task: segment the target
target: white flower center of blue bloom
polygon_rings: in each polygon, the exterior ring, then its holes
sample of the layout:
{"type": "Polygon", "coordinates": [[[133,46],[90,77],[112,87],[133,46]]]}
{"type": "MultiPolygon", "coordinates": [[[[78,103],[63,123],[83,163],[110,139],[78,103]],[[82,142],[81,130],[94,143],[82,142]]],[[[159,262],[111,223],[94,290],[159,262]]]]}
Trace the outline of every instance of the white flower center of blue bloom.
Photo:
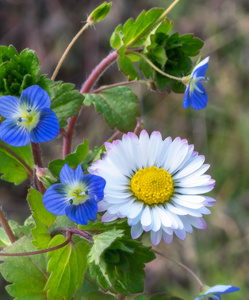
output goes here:
{"type": "Polygon", "coordinates": [[[38,123],[40,118],[40,114],[39,111],[35,110],[33,110],[30,108],[21,108],[21,116],[19,117],[17,117],[17,123],[18,125],[26,128],[30,131],[37,126],[38,123]]]}
{"type": "Polygon", "coordinates": [[[72,187],[68,186],[68,194],[69,204],[74,205],[78,205],[83,203],[86,202],[89,197],[88,194],[88,188],[82,183],[78,183],[72,187]]]}
{"type": "Polygon", "coordinates": [[[196,83],[198,82],[205,83],[207,82],[208,78],[203,76],[198,77],[197,78],[195,74],[192,79],[191,78],[189,85],[190,83],[190,93],[191,93],[195,90],[202,94],[206,93],[205,92],[199,89],[199,88],[196,83]]]}

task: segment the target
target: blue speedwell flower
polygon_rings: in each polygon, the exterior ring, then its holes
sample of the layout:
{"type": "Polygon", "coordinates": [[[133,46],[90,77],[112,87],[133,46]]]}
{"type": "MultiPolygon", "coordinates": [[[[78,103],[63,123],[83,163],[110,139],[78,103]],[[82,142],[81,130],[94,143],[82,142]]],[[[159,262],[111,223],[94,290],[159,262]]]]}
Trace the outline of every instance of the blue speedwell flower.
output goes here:
{"type": "Polygon", "coordinates": [[[87,174],[83,176],[83,172],[80,164],[75,171],[66,163],[61,170],[60,175],[60,183],[55,184],[48,188],[43,197],[43,203],[48,211],[56,215],[61,215],[66,214],[68,218],[77,223],[83,225],[87,224],[88,220],[92,221],[96,219],[98,207],[96,203],[103,199],[106,182],[101,176],[87,174]]]}
{"type": "Polygon", "coordinates": [[[205,77],[204,76],[208,66],[209,57],[207,57],[198,64],[196,66],[193,70],[190,76],[183,78],[183,82],[186,82],[187,87],[185,93],[185,95],[183,103],[183,107],[186,108],[190,106],[192,106],[192,108],[196,110],[200,110],[206,107],[208,101],[208,97],[205,89],[202,84],[203,82],[207,82],[207,78],[205,77]]]}
{"type": "Polygon", "coordinates": [[[202,294],[193,300],[201,300],[199,299],[206,300],[221,300],[220,294],[226,294],[238,291],[240,290],[239,288],[229,285],[217,285],[210,288],[209,288],[202,294]]]}
{"type": "Polygon", "coordinates": [[[55,138],[59,132],[59,123],[56,114],[50,109],[51,101],[47,92],[37,85],[29,87],[23,91],[19,99],[13,96],[4,96],[0,97],[0,115],[7,119],[0,125],[0,138],[8,144],[19,147],[27,145],[31,141],[35,143],[47,142],[55,138]]]}

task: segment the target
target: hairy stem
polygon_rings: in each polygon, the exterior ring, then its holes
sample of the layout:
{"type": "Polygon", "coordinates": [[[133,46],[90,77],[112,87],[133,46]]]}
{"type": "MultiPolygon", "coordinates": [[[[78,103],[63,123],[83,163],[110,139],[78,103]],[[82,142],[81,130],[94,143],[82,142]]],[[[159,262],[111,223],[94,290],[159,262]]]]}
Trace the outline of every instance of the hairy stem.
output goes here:
{"type": "Polygon", "coordinates": [[[89,25],[87,22],[75,36],[69,44],[64,52],[57,65],[55,69],[51,78],[52,80],[56,80],[55,79],[62,64],[70,50],[73,45],[78,38],[89,25]]]}
{"type": "Polygon", "coordinates": [[[17,240],[16,239],[6,219],[1,209],[0,210],[0,222],[9,239],[11,243],[13,243],[17,240]]]}
{"type": "Polygon", "coordinates": [[[181,81],[182,83],[182,79],[181,77],[177,77],[166,73],[164,72],[152,63],[147,57],[142,54],[135,51],[129,50],[127,50],[126,53],[129,54],[137,55],[138,56],[145,60],[152,68],[161,74],[171,79],[178,80],[176,81],[181,81]]]}
{"type": "MultiPolygon", "coordinates": [[[[86,93],[90,92],[93,86],[104,71],[117,59],[118,55],[116,51],[114,51],[109,54],[105,59],[101,61],[99,65],[94,69],[89,77],[84,84],[80,92],[83,94],[86,93]]],[[[71,148],[72,138],[74,130],[78,115],[77,115],[70,117],[70,118],[68,122],[68,128],[66,132],[67,133],[63,138],[63,158],[71,152],[71,148]]]]}
{"type": "Polygon", "coordinates": [[[67,234],[67,240],[63,243],[59,245],[49,248],[41,250],[33,251],[29,252],[13,253],[1,253],[0,251],[0,256],[27,256],[41,254],[49,252],[54,251],[63,247],[67,245],[71,240],[71,234],[67,234]]]}
{"type": "Polygon", "coordinates": [[[196,274],[189,268],[185,265],[180,262],[177,261],[165,254],[157,250],[153,249],[152,251],[157,254],[175,263],[183,268],[191,274],[197,281],[200,285],[201,287],[205,286],[196,274]]]}
{"type": "Polygon", "coordinates": [[[0,147],[4,148],[9,154],[10,154],[24,166],[27,171],[29,177],[32,178],[33,178],[33,171],[31,167],[20,157],[13,151],[7,146],[5,145],[1,142],[0,143],[0,147]]]}
{"type": "MultiPolygon", "coordinates": [[[[41,158],[40,149],[39,144],[31,142],[32,149],[35,165],[36,165],[40,168],[44,167],[43,166],[41,158]]],[[[41,194],[44,194],[46,190],[43,185],[41,181],[40,182],[36,176],[34,179],[34,180],[36,183],[41,194]]]]}

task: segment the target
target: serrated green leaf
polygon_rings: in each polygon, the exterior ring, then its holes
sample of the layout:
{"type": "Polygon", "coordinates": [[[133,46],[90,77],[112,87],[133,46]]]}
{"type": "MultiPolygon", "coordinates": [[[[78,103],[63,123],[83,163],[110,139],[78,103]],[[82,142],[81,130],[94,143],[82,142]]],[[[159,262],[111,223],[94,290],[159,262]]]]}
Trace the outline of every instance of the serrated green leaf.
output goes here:
{"type": "MultiPolygon", "coordinates": [[[[35,226],[34,223],[28,222],[25,221],[24,225],[19,225],[16,221],[10,220],[8,223],[15,237],[18,239],[26,235],[29,235],[32,228],[35,226]]],[[[1,226],[0,229],[0,247],[6,247],[11,245],[11,243],[5,231],[1,226]]]]}
{"type": "Polygon", "coordinates": [[[93,25],[105,18],[109,12],[112,4],[110,1],[110,3],[104,2],[93,11],[90,15],[87,21],[91,25],[93,25]]]}
{"type": "Polygon", "coordinates": [[[95,283],[89,282],[93,280],[88,275],[88,271],[84,274],[86,275],[84,276],[88,278],[84,278],[82,285],[76,292],[74,296],[74,300],[80,300],[84,299],[84,295],[90,292],[97,292],[99,291],[99,287],[95,281],[95,283]]]}
{"type": "Polygon", "coordinates": [[[84,104],[88,106],[94,103],[97,113],[103,113],[106,121],[111,128],[117,127],[117,129],[123,132],[133,131],[137,123],[136,117],[140,115],[139,109],[137,105],[138,100],[136,95],[132,91],[129,87],[123,86],[118,86],[120,87],[111,88],[103,91],[97,94],[85,94],[85,99],[84,104]]]}
{"type": "Polygon", "coordinates": [[[180,35],[179,39],[182,44],[182,51],[188,56],[195,56],[199,54],[200,50],[203,46],[204,43],[198,38],[194,37],[193,34],[185,34],[181,36],[180,35]]]}
{"type": "Polygon", "coordinates": [[[97,266],[100,262],[100,257],[105,250],[118,238],[123,236],[123,232],[122,230],[112,229],[114,230],[110,230],[98,235],[96,235],[93,237],[94,241],[94,243],[90,251],[88,258],[89,263],[90,263],[94,262],[97,266]]]}
{"type": "Polygon", "coordinates": [[[60,172],[65,163],[68,163],[71,168],[75,168],[80,164],[81,164],[84,159],[87,155],[89,150],[89,144],[88,140],[84,140],[83,143],[78,146],[74,153],[72,153],[66,156],[64,160],[60,159],[55,160],[49,163],[49,168],[53,173],[59,177],[60,172]]]}
{"type": "Polygon", "coordinates": [[[40,192],[32,188],[30,188],[29,193],[27,199],[30,205],[30,207],[33,212],[32,216],[35,222],[36,226],[36,227],[32,229],[32,234],[34,239],[32,243],[35,246],[39,249],[42,249],[47,248],[48,245],[51,240],[51,237],[48,231],[48,230],[53,223],[56,218],[56,216],[47,211],[42,201],[43,196],[40,192]]]}
{"type": "Polygon", "coordinates": [[[122,44],[126,45],[130,47],[137,47],[142,46],[146,38],[151,32],[153,29],[153,24],[157,25],[155,22],[157,21],[164,11],[164,9],[154,8],[146,12],[144,11],[136,18],[135,23],[131,17],[124,25],[120,25],[115,29],[114,33],[111,38],[111,46],[117,49],[119,49],[115,47],[119,46],[120,42],[116,42],[118,34],[122,35],[122,44]]]}
{"type": "MultiPolygon", "coordinates": [[[[51,272],[45,288],[49,299],[58,300],[64,299],[69,300],[72,298],[76,291],[81,285],[83,281],[84,275],[87,269],[87,260],[86,258],[89,252],[90,247],[88,242],[78,237],[75,237],[74,242],[67,245],[66,246],[55,251],[49,252],[47,255],[50,259],[48,263],[48,271],[51,272]]],[[[64,236],[58,235],[53,238],[48,247],[52,247],[62,243],[66,240],[64,236]]]]}
{"type": "Polygon", "coordinates": [[[32,168],[34,164],[32,152],[30,144],[23,147],[14,147],[7,144],[0,140],[0,162],[1,160],[0,169],[0,173],[4,173],[1,177],[2,179],[13,183],[16,185],[20,184],[28,178],[28,171],[24,165],[15,156],[15,154],[23,160],[26,164],[32,168]]]}
{"type": "Polygon", "coordinates": [[[60,127],[64,127],[67,123],[65,119],[78,114],[78,110],[81,106],[83,102],[84,98],[84,97],[79,91],[74,89],[75,85],[70,83],[63,83],[59,81],[60,82],[56,82],[56,84],[54,87],[54,92],[55,94],[52,100],[51,109],[55,112],[57,116],[59,121],[60,127]]]}
{"type": "Polygon", "coordinates": [[[19,55],[13,46],[6,47],[1,45],[0,50],[0,96],[5,95],[11,95],[19,97],[22,91],[29,86],[36,84],[37,76],[40,70],[39,63],[38,59],[34,51],[28,49],[24,49],[19,55]]]}
{"type": "MultiPolygon", "coordinates": [[[[48,276],[46,269],[47,259],[45,254],[40,254],[32,256],[12,257],[4,257],[4,263],[0,264],[0,270],[5,280],[13,284],[7,286],[6,288],[9,294],[17,300],[26,300],[30,299],[41,300],[45,300],[48,298],[44,289],[48,276]]],[[[38,250],[32,245],[30,237],[23,237],[10,246],[3,251],[15,253],[22,252],[33,251],[38,250]]]]}

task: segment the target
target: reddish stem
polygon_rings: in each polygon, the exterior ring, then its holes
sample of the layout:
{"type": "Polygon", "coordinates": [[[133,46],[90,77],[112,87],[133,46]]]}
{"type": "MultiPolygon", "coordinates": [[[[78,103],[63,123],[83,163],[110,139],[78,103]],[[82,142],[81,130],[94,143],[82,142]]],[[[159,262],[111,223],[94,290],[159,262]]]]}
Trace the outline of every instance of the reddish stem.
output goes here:
{"type": "Polygon", "coordinates": [[[14,235],[4,215],[1,209],[0,210],[0,222],[4,230],[8,236],[9,239],[11,243],[14,243],[16,240],[14,235]]]}
{"type": "MultiPolygon", "coordinates": [[[[42,168],[43,164],[42,163],[40,152],[39,144],[31,142],[32,149],[35,165],[36,165],[41,168],[42,168]]],[[[46,190],[43,185],[41,181],[39,181],[37,177],[34,180],[36,181],[38,188],[41,194],[44,194],[46,190]]]]}
{"type": "MultiPolygon", "coordinates": [[[[103,72],[117,59],[118,55],[119,54],[115,51],[109,54],[106,58],[102,60],[98,66],[94,69],[89,77],[84,84],[81,90],[80,91],[82,94],[90,92],[91,89],[103,72]]],[[[72,138],[75,126],[77,120],[78,114],[77,115],[70,117],[69,121],[68,122],[68,127],[67,132],[66,130],[67,135],[63,136],[63,160],[67,154],[68,155],[71,151],[72,138]]]]}
{"type": "Polygon", "coordinates": [[[49,248],[41,250],[33,251],[29,252],[13,253],[0,253],[0,256],[27,256],[41,254],[53,251],[61,248],[67,245],[71,240],[71,236],[73,235],[69,232],[66,237],[67,237],[67,240],[63,243],[59,245],[49,248]]]}

